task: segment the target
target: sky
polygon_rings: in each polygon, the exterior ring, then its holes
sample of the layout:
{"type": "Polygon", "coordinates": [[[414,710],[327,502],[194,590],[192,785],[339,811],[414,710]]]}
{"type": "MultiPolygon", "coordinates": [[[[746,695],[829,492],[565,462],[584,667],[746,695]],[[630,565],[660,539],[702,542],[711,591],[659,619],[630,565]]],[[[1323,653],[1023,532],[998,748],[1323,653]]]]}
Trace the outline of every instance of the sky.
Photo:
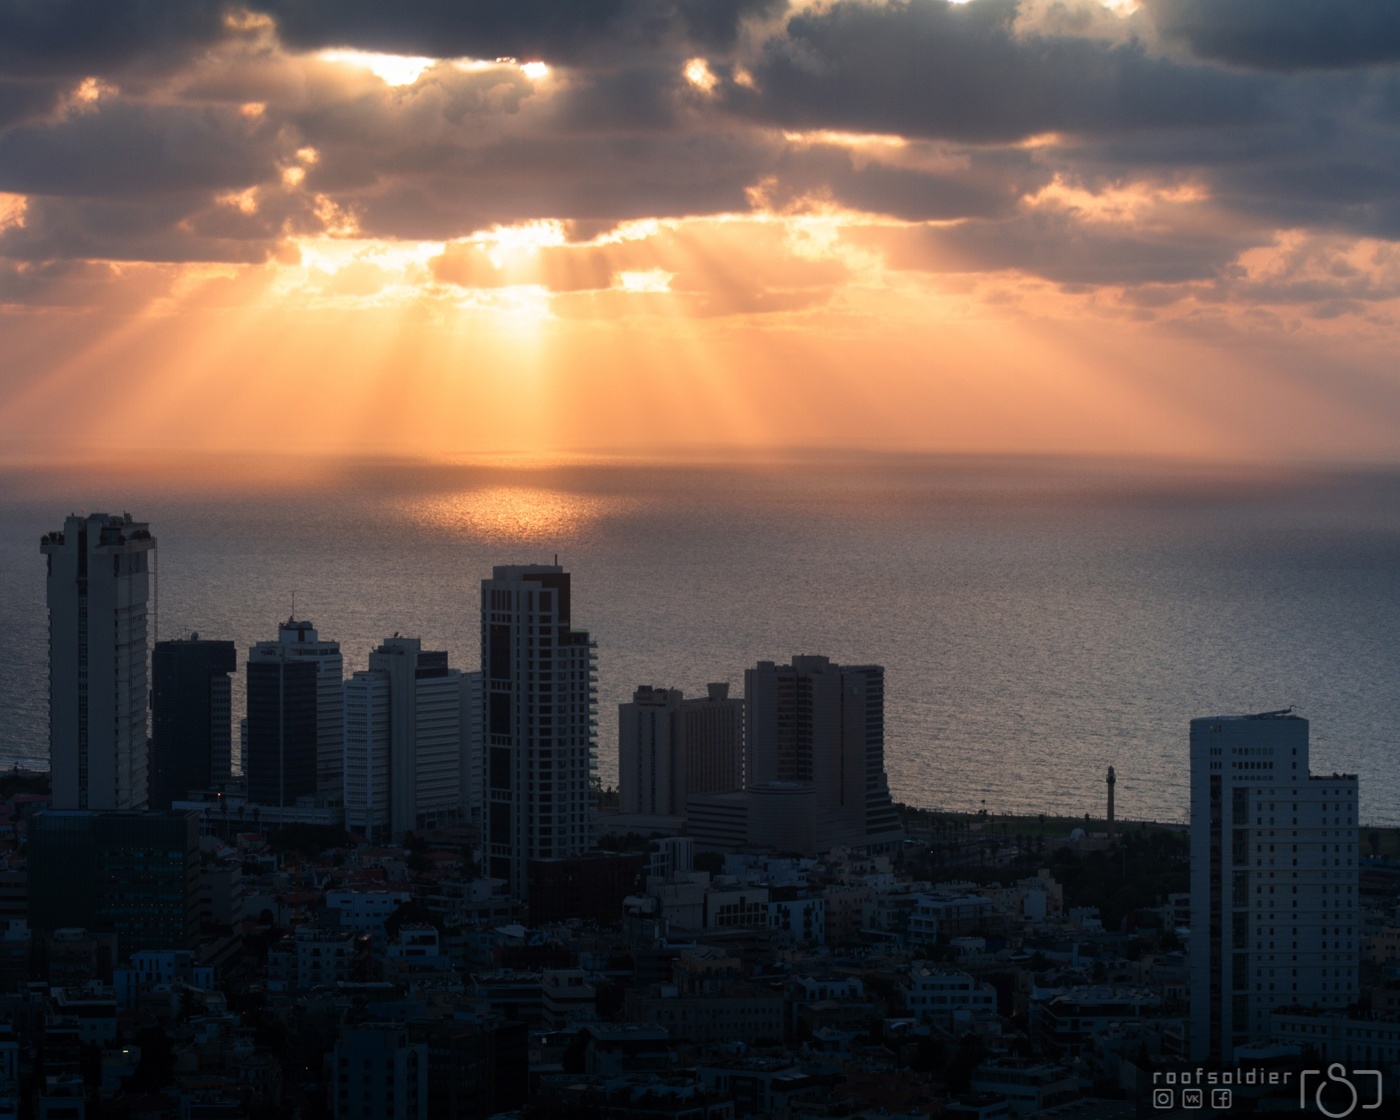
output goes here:
{"type": "Polygon", "coordinates": [[[1400,450],[1400,9],[1392,0],[596,0],[261,0],[0,0],[0,461],[70,461],[196,451],[327,455],[612,452],[839,447],[965,453],[1136,455],[1185,459],[1397,462],[1400,450]]]}

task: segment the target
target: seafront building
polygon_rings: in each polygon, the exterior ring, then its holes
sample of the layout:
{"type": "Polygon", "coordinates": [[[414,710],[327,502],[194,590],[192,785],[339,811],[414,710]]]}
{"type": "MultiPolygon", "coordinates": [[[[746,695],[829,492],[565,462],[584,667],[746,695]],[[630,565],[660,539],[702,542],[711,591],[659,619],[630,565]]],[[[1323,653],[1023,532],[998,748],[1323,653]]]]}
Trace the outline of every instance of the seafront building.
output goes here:
{"type": "Polygon", "coordinates": [[[701,846],[725,849],[752,846],[811,855],[840,848],[870,852],[893,851],[901,842],[904,834],[890,798],[884,766],[884,671],[882,666],[841,666],[822,656],[798,656],[787,666],[765,661],[745,673],[745,789],[733,792],[688,794],[686,808],[689,832],[701,846]]]}
{"type": "Polygon", "coordinates": [[[447,652],[422,650],[421,639],[393,636],[369,654],[369,669],[355,673],[344,685],[344,756],[346,824],[374,838],[455,823],[461,816],[463,741],[469,720],[464,718],[464,704],[470,701],[470,689],[460,670],[449,668],[447,652]]]}
{"type": "Polygon", "coordinates": [[[170,809],[173,801],[184,798],[191,790],[202,790],[229,782],[231,774],[231,707],[232,683],[229,674],[237,670],[237,656],[233,641],[203,640],[193,633],[190,638],[155,643],[152,655],[150,774],[149,809],[163,811],[170,809]]]}
{"type": "Polygon", "coordinates": [[[728,683],[709,684],[706,697],[686,699],[681,690],[639,686],[630,703],[619,704],[619,800],[622,813],[683,817],[690,793],[716,793],[742,789],[744,764],[744,700],[730,697],[728,683]]]}
{"type": "Polygon", "coordinates": [[[50,753],[53,807],[65,809],[126,810],[145,808],[148,797],[147,706],[148,702],[147,627],[151,559],[156,545],[147,523],[134,521],[130,514],[93,513],[87,516],[69,515],[62,530],[45,534],[39,547],[47,562],[47,602],[49,617],[50,753]]]}
{"type": "Polygon", "coordinates": [[[527,866],[530,860],[575,857],[591,846],[591,783],[596,753],[595,646],[588,633],[572,627],[570,575],[557,565],[510,565],[494,567],[492,577],[482,581],[481,662],[484,675],[487,790],[486,846],[490,876],[506,880],[515,898],[528,896],[527,866]]]}
{"type": "Polygon", "coordinates": [[[1191,1057],[1232,1062],[1236,1048],[1269,1035],[1271,1012],[1284,1007],[1309,1007],[1339,1012],[1357,1000],[1361,917],[1358,896],[1357,779],[1354,775],[1312,775],[1309,770],[1309,724],[1289,710],[1239,716],[1215,716],[1191,720],[1191,1057]]]}

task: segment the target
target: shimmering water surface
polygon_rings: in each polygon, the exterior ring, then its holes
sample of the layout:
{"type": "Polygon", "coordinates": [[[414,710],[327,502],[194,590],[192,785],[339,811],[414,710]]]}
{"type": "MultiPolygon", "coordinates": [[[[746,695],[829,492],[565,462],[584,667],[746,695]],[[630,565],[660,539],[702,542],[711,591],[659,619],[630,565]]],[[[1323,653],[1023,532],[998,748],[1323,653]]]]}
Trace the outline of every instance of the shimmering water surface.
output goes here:
{"type": "Polygon", "coordinates": [[[745,665],[807,652],[887,666],[887,767],[895,797],[918,805],[1003,812],[1101,813],[1104,768],[1115,765],[1121,815],[1182,820],[1187,810],[1186,729],[1192,715],[1294,706],[1312,721],[1314,769],[1360,773],[1363,820],[1400,825],[1400,475],[1384,471],[1210,470],[1120,464],[811,455],[769,465],[656,467],[594,462],[560,466],[364,464],[249,491],[109,473],[0,471],[0,763],[47,764],[46,622],[40,536],[72,509],[132,510],[159,538],[159,629],[165,638],[190,630],[246,645],[269,636],[293,608],[343,645],[348,669],[363,667],[370,647],[393,632],[420,636],[465,669],[478,665],[479,581],[494,563],[551,560],[555,553],[573,575],[575,622],[592,630],[600,648],[600,769],[605,783],[616,780],[616,707],[641,682],[700,691],[708,680],[741,681],[745,665]]]}

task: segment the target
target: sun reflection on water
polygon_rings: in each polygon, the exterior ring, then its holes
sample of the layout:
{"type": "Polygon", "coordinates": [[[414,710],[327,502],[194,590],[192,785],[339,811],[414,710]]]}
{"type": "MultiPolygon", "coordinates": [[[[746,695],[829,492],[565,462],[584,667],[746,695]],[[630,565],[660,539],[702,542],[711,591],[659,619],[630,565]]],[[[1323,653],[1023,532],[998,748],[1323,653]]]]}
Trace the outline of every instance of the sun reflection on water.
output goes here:
{"type": "Polygon", "coordinates": [[[522,486],[493,486],[462,492],[416,499],[407,504],[407,515],[421,526],[496,541],[554,541],[576,539],[605,518],[623,512],[631,503],[628,499],[579,494],[556,490],[522,486]]]}

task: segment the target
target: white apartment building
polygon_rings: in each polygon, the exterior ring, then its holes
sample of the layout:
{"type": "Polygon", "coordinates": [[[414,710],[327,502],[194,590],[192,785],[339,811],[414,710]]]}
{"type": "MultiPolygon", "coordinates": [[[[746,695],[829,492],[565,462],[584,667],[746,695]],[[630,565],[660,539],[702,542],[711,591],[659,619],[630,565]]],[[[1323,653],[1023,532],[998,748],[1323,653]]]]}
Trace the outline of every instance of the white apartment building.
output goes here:
{"type": "Polygon", "coordinates": [[[622,813],[684,816],[688,794],[727,792],[743,788],[744,730],[743,699],[729,697],[728,683],[709,684],[707,697],[686,699],[681,690],[638,687],[631,702],[619,705],[619,800],[622,813]]]}
{"type": "Polygon", "coordinates": [[[461,671],[449,668],[447,652],[422,650],[420,639],[393,636],[369,654],[369,669],[355,673],[344,685],[345,722],[344,761],[347,826],[376,837],[456,822],[461,810],[463,742],[463,702],[468,693],[461,671]]]}
{"type": "Polygon", "coordinates": [[[1308,722],[1287,710],[1252,715],[1199,718],[1191,721],[1191,1051],[1193,1060],[1232,1060],[1236,1047],[1269,1036],[1271,1013],[1284,1006],[1340,1010],[1357,1000],[1361,926],[1358,891],[1357,777],[1350,775],[1312,775],[1309,770],[1308,722]]]}
{"type": "Polygon", "coordinates": [[[960,970],[915,962],[902,986],[904,1006],[912,1016],[947,1026],[957,1017],[996,1012],[996,991],[991,985],[978,981],[967,973],[960,970]]]}
{"type": "Polygon", "coordinates": [[[590,848],[592,805],[590,786],[596,760],[596,648],[588,633],[572,628],[570,575],[557,565],[495,566],[492,578],[482,581],[482,667],[484,675],[487,790],[486,850],[488,875],[508,881],[513,895],[523,899],[528,894],[527,866],[530,859],[572,857],[590,848]]]}
{"type": "Polygon", "coordinates": [[[130,514],[67,516],[63,529],[44,535],[40,546],[47,563],[47,601],[49,616],[50,753],[53,808],[63,810],[133,810],[146,808],[148,773],[148,666],[147,615],[150,560],[156,545],[147,523],[133,521],[130,514]]]}

